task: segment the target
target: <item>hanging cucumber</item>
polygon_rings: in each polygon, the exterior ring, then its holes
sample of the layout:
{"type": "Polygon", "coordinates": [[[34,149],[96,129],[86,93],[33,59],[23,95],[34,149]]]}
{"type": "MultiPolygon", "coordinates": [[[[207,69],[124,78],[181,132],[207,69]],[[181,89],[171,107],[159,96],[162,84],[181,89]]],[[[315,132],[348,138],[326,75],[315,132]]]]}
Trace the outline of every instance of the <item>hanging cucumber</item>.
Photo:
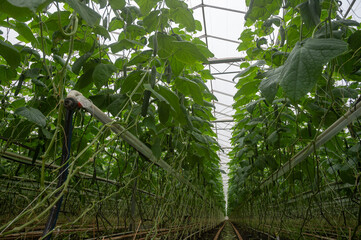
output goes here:
{"type": "Polygon", "coordinates": [[[157,37],[157,33],[153,39],[153,55],[155,58],[158,52],[158,46],[157,37]]]}
{"type": "Polygon", "coordinates": [[[19,78],[18,83],[16,87],[14,95],[17,96],[19,94],[22,87],[23,83],[25,79],[25,75],[22,73],[19,78]]]}
{"type": "Polygon", "coordinates": [[[165,70],[165,74],[167,78],[166,80],[168,84],[170,84],[172,76],[172,71],[170,63],[169,63],[166,68],[165,70]]]}
{"type": "Polygon", "coordinates": [[[157,74],[156,66],[153,66],[151,70],[151,74],[150,81],[151,86],[154,90],[156,79],[156,72],[157,74]]]}
{"type": "MultiPolygon", "coordinates": [[[[141,115],[144,117],[147,115],[151,93],[149,90],[145,90],[144,93],[144,97],[143,102],[141,115]]],[[[151,87],[154,89],[156,78],[156,73],[157,71],[155,66],[153,66],[151,71],[150,82],[151,87]]]]}
{"type": "Polygon", "coordinates": [[[280,26],[280,30],[279,28],[281,40],[280,43],[280,47],[283,47],[285,42],[286,38],[285,30],[283,26],[280,26]]]}

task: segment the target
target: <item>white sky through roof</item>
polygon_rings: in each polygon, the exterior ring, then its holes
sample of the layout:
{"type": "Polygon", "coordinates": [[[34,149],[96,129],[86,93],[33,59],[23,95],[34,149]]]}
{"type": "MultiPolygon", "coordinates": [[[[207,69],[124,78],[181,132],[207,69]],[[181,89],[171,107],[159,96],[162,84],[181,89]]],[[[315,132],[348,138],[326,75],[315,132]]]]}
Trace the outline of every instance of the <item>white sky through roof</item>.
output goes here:
{"type": "MultiPolygon", "coordinates": [[[[203,41],[208,43],[208,47],[217,59],[243,57],[242,53],[238,52],[237,48],[239,44],[239,37],[244,28],[244,14],[236,11],[246,11],[246,7],[243,0],[224,0],[220,1],[214,0],[189,0],[188,3],[190,8],[194,9],[194,17],[201,22],[203,28],[201,32],[197,34],[203,41]],[[202,3],[205,7],[199,7],[202,3]]],[[[219,101],[214,103],[215,107],[214,115],[218,120],[231,120],[234,113],[232,106],[234,101],[233,98],[237,90],[233,81],[234,72],[240,71],[239,62],[232,63],[210,64],[210,70],[216,79],[208,82],[208,86],[219,101]]],[[[231,129],[234,124],[233,122],[214,122],[215,130],[218,135],[218,141],[224,152],[219,152],[219,156],[221,160],[221,169],[227,173],[222,175],[225,196],[227,204],[228,180],[228,165],[229,159],[227,154],[231,149],[230,139],[231,137],[231,129]]]]}

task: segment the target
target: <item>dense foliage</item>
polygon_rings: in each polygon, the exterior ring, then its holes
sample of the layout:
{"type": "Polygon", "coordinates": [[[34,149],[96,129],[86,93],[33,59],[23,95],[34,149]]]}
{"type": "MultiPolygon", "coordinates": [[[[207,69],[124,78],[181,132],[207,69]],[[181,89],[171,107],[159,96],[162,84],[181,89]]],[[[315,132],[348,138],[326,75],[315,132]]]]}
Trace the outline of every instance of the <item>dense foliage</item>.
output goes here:
{"type": "Polygon", "coordinates": [[[193,37],[193,33],[201,29],[201,24],[195,20],[186,3],[179,0],[136,0],[136,5],[124,0],[30,0],[25,1],[7,0],[0,2],[0,96],[1,100],[0,123],[0,170],[1,186],[0,209],[0,235],[42,228],[50,209],[57,200],[53,194],[58,190],[65,198],[56,229],[75,228],[95,224],[99,233],[117,231],[121,228],[133,227],[141,220],[144,227],[179,226],[186,216],[193,216],[191,221],[199,224],[183,230],[188,231],[216,223],[224,214],[224,200],[217,152],[219,148],[210,122],[213,118],[211,100],[216,99],[204,83],[212,77],[203,65],[212,54],[201,40],[193,37]],[[55,191],[63,137],[64,99],[69,91],[74,89],[79,91],[96,105],[148,146],[156,157],[165,160],[177,172],[183,175],[199,192],[195,192],[140,155],[120,138],[84,111],[78,110],[74,117],[68,181],[59,189],[55,191]]]}
{"type": "Polygon", "coordinates": [[[247,62],[241,64],[242,71],[236,76],[238,91],[234,98],[235,120],[236,124],[233,130],[230,181],[228,214],[243,223],[277,235],[285,235],[292,238],[325,236],[339,238],[355,237],[358,227],[361,223],[359,180],[361,170],[360,153],[360,140],[361,126],[358,120],[350,124],[330,140],[298,164],[294,164],[289,160],[307,146],[312,147],[320,134],[348,111],[354,108],[359,99],[361,75],[361,31],[360,23],[353,20],[340,10],[339,1],[329,0],[267,0],[263,1],[247,0],[246,28],[241,34],[238,50],[245,53],[247,62]],[[290,165],[289,170],[278,175],[281,166],[290,165]]]}

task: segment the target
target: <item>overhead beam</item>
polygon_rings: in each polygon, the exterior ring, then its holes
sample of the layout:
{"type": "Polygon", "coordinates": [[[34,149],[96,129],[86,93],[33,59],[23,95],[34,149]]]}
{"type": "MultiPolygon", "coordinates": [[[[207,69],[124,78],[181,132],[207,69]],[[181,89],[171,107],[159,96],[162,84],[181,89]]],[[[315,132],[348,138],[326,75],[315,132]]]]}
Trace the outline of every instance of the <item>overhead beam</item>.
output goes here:
{"type": "Polygon", "coordinates": [[[228,136],[224,134],[219,133],[216,135],[222,136],[228,138],[232,137],[230,136],[228,136]]]}
{"type": "Polygon", "coordinates": [[[353,0],[346,12],[344,16],[344,20],[345,19],[353,7],[354,3],[355,5],[356,0],[353,0]]]}
{"type": "Polygon", "coordinates": [[[232,108],[232,105],[228,105],[223,103],[217,102],[214,103],[228,108],[232,108]]]}
{"type": "Polygon", "coordinates": [[[217,9],[226,11],[239,13],[242,14],[246,14],[246,11],[243,11],[227,8],[211,5],[205,4],[200,4],[196,6],[191,9],[194,10],[199,8],[203,8],[205,7],[217,9]]]}
{"type": "Polygon", "coordinates": [[[241,71],[234,71],[230,72],[226,72],[212,73],[212,75],[216,75],[229,74],[237,74],[241,71]]]}
{"type": "Polygon", "coordinates": [[[233,117],[231,115],[227,114],[221,112],[215,111],[216,114],[222,115],[228,117],[233,117]]]}
{"type": "Polygon", "coordinates": [[[232,119],[218,119],[220,120],[216,120],[210,121],[213,123],[221,123],[234,122],[234,120],[232,119]]]}
{"type": "Polygon", "coordinates": [[[212,58],[208,59],[208,63],[211,64],[215,64],[228,63],[241,62],[245,61],[245,58],[243,57],[229,57],[227,58],[212,58]]]}
{"type": "Polygon", "coordinates": [[[233,43],[239,44],[242,42],[238,41],[237,41],[229,39],[216,36],[204,34],[204,35],[199,36],[199,38],[212,38],[224,41],[232,42],[233,43]]]}
{"type": "Polygon", "coordinates": [[[213,90],[213,92],[218,93],[223,95],[228,96],[233,98],[234,96],[234,95],[222,92],[217,90],[213,90]]]}
{"type": "Polygon", "coordinates": [[[218,138],[218,141],[221,141],[225,143],[229,143],[230,142],[226,140],[221,138],[218,138]]]}
{"type": "MultiPolygon", "coordinates": [[[[202,10],[202,14],[204,29],[205,36],[208,36],[207,35],[207,28],[205,16],[204,5],[203,7],[204,3],[203,0],[202,0],[201,4],[202,10]]],[[[209,47],[208,40],[208,38],[206,37],[206,44],[207,48],[209,47]]]]}
{"type": "MultiPolygon", "coordinates": [[[[215,77],[215,79],[226,82],[234,84],[237,84],[233,81],[229,80],[218,77],[215,77]]],[[[211,74],[214,75],[214,73],[211,74]]],[[[214,81],[213,79],[212,81],[214,81]]]]}

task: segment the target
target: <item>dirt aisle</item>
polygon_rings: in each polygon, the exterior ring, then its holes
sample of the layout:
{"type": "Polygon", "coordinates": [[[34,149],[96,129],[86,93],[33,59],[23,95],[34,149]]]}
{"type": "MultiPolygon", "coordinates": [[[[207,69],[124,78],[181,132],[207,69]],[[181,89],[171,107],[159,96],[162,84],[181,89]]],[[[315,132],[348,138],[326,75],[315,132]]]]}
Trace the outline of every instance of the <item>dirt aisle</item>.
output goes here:
{"type": "Polygon", "coordinates": [[[224,228],[223,231],[222,231],[219,239],[222,240],[238,240],[237,236],[234,231],[231,225],[227,220],[224,228]]]}

